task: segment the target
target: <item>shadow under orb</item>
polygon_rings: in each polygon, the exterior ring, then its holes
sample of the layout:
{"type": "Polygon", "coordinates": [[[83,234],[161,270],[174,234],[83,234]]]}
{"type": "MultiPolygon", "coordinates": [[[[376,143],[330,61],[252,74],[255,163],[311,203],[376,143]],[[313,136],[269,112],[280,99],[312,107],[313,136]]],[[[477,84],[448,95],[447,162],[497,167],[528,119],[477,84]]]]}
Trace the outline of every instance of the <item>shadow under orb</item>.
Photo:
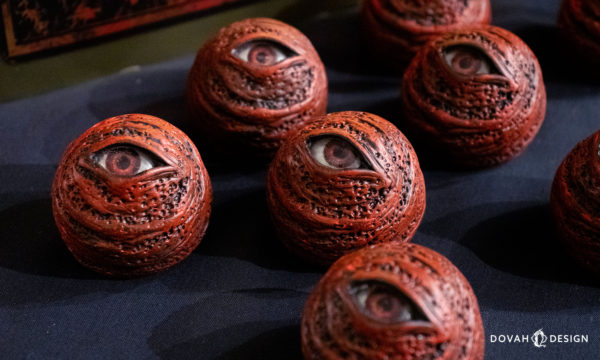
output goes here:
{"type": "Polygon", "coordinates": [[[0,213],[0,266],[6,268],[23,273],[55,277],[85,279],[91,279],[100,278],[95,273],[84,268],[76,261],[61,239],[52,214],[51,198],[22,202],[9,208],[0,213]]]}
{"type": "Polygon", "coordinates": [[[485,262],[495,268],[512,274],[529,278],[548,280],[587,286],[595,286],[599,282],[582,269],[566,254],[557,237],[554,228],[554,221],[548,205],[540,205],[514,211],[484,221],[469,230],[459,242],[472,250],[485,262]]]}
{"type": "Polygon", "coordinates": [[[266,194],[263,188],[234,198],[229,201],[214,204],[209,227],[206,236],[196,251],[204,255],[212,256],[231,257],[251,262],[263,268],[296,272],[314,271],[315,269],[303,263],[286,249],[284,245],[277,239],[266,203],[266,194]]]}

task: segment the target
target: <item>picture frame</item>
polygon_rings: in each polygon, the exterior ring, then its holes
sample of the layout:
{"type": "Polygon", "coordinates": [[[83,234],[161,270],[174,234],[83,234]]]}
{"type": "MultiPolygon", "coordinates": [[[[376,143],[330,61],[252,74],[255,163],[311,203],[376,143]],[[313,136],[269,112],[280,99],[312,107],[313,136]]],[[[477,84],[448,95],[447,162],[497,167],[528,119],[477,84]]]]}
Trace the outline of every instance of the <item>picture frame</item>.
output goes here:
{"type": "Polygon", "coordinates": [[[73,0],[69,1],[59,0],[6,0],[1,2],[1,6],[6,42],[7,56],[11,58],[72,44],[120,32],[184,15],[202,11],[243,0],[73,0]]]}

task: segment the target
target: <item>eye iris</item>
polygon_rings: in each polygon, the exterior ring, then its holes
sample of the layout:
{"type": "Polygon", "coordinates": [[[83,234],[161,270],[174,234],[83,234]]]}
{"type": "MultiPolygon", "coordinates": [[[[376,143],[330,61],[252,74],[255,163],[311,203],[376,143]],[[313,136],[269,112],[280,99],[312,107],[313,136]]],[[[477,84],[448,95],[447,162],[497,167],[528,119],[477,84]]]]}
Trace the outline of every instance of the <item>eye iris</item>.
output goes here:
{"type": "Polygon", "coordinates": [[[249,53],[248,59],[249,63],[263,65],[273,65],[276,61],[277,55],[274,49],[270,46],[266,44],[258,44],[253,46],[249,53]]]}
{"type": "Polygon", "coordinates": [[[461,74],[468,75],[472,75],[478,73],[481,68],[482,62],[483,62],[479,55],[475,52],[467,49],[461,49],[456,51],[456,53],[452,60],[452,68],[456,71],[461,74]]]}
{"type": "Polygon", "coordinates": [[[395,320],[399,318],[402,313],[403,307],[400,299],[390,294],[379,292],[375,292],[368,295],[366,302],[366,310],[373,316],[381,320],[395,320]]]}
{"type": "Polygon", "coordinates": [[[331,166],[339,168],[347,168],[353,165],[357,161],[357,156],[354,151],[349,144],[344,141],[337,139],[331,139],[326,143],[324,150],[324,158],[331,166]]]}
{"type": "Polygon", "coordinates": [[[120,175],[132,175],[137,174],[140,167],[141,160],[139,154],[135,151],[128,149],[118,148],[113,150],[107,155],[106,160],[106,166],[107,170],[115,174],[120,175]]]}

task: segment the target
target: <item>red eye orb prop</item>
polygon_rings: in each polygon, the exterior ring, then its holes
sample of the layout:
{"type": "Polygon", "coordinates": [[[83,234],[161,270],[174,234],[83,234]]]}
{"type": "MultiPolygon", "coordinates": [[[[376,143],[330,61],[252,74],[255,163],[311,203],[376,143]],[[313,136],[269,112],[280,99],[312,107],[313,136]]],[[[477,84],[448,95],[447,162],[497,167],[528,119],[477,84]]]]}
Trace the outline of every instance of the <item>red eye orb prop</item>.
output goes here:
{"type": "Polygon", "coordinates": [[[469,283],[455,266],[444,256],[423,246],[407,243],[390,243],[370,246],[344,256],[334,263],[310,294],[304,309],[301,326],[302,348],[305,359],[341,360],[346,359],[413,359],[482,360],[484,355],[484,331],[477,301],[469,283]]]}
{"type": "Polygon", "coordinates": [[[420,48],[431,39],[446,32],[456,30],[467,25],[489,24],[491,17],[490,0],[429,0],[425,1],[403,0],[363,0],[362,14],[367,40],[378,58],[396,68],[404,68],[420,48]]]}
{"type": "Polygon", "coordinates": [[[554,178],[551,195],[551,205],[559,234],[569,253],[583,266],[600,276],[600,130],[580,143],[568,154],[559,167],[554,178]]]}
{"type": "Polygon", "coordinates": [[[273,154],[287,135],[301,127],[315,116],[325,115],[327,101],[327,80],[324,66],[308,38],[291,26],[276,20],[263,18],[254,18],[234,23],[224,28],[200,49],[188,77],[186,95],[194,123],[206,139],[222,150],[242,149],[268,156],[273,154]]]}
{"type": "Polygon", "coordinates": [[[52,187],[53,213],[59,231],[66,245],[80,263],[95,271],[112,276],[125,277],[144,275],[161,271],[181,261],[195,249],[204,235],[209,219],[212,196],[210,180],[197,150],[189,138],[181,131],[165,121],[155,117],[139,114],[128,114],[107,119],[93,126],[70,144],[64,154],[57,170],[52,187]]]}
{"type": "Polygon", "coordinates": [[[593,64],[600,64],[600,1],[596,0],[563,0],[558,19],[558,26],[565,39],[572,48],[578,53],[580,58],[593,64]]]}
{"type": "Polygon", "coordinates": [[[370,244],[392,241],[409,241],[418,227],[425,210],[425,185],[417,157],[410,143],[396,127],[387,121],[373,114],[350,111],[330,114],[312,122],[287,139],[277,153],[269,169],[267,187],[269,209],[279,237],[290,250],[309,262],[324,265],[330,264],[341,256],[370,244]]]}
{"type": "Polygon", "coordinates": [[[473,168],[491,166],[508,161],[522,152],[536,135],[545,117],[546,103],[546,94],[540,66],[534,54],[518,37],[506,30],[492,26],[474,27],[445,34],[424,46],[415,57],[404,74],[401,95],[407,131],[418,147],[423,145],[435,152],[435,156],[460,166],[473,168]]]}

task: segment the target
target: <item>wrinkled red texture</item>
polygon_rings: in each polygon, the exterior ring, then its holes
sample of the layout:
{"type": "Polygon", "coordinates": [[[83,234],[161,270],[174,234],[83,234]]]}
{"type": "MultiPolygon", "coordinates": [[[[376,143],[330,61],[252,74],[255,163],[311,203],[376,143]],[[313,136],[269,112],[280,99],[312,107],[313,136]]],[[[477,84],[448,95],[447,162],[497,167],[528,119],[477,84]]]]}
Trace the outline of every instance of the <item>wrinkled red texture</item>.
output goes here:
{"type": "Polygon", "coordinates": [[[220,149],[237,148],[248,148],[260,154],[272,155],[287,135],[301,127],[313,117],[325,114],[327,102],[327,82],[325,69],[317,53],[308,38],[295,28],[279,21],[265,18],[253,18],[231,24],[223,29],[200,49],[188,77],[186,95],[193,121],[204,137],[220,149]],[[270,66],[252,64],[237,57],[234,53],[240,46],[254,40],[268,40],[283,46],[296,53],[282,61],[270,66]]]}
{"type": "Polygon", "coordinates": [[[570,46],[577,51],[579,56],[584,61],[596,64],[600,63],[600,3],[596,0],[563,0],[558,19],[558,28],[570,46]]]}
{"type": "Polygon", "coordinates": [[[80,263],[95,271],[112,276],[123,277],[145,275],[163,270],[181,261],[193,251],[201,240],[207,227],[211,208],[212,192],[209,177],[197,150],[189,138],[181,131],[167,122],[155,117],[139,114],[128,114],[107,119],[95,125],[69,144],[57,169],[52,187],[53,213],[57,226],[66,245],[80,263]],[[133,176],[118,176],[105,169],[93,158],[93,154],[114,144],[122,144],[146,150],[165,163],[133,176]]]}
{"type": "Polygon", "coordinates": [[[440,158],[465,167],[484,167],[506,162],[521,153],[536,135],[544,119],[546,108],[546,94],[541,69],[536,57],[525,43],[509,31],[493,26],[483,26],[464,29],[442,35],[422,48],[412,61],[404,75],[401,96],[407,132],[419,144],[426,144],[440,158]],[[497,73],[481,74],[466,76],[453,71],[444,58],[445,49],[457,45],[477,49],[497,73]]]}
{"type": "Polygon", "coordinates": [[[600,276],[600,130],[588,138],[579,143],[566,157],[558,168],[553,182],[551,196],[551,205],[559,235],[568,252],[583,266],[600,276]]]}
{"type": "Polygon", "coordinates": [[[370,244],[392,241],[409,241],[418,227],[425,210],[425,184],[416,154],[408,140],[394,125],[382,118],[369,113],[349,111],[329,114],[312,122],[285,142],[275,156],[268,172],[267,191],[269,209],[279,237],[288,248],[307,261],[324,265],[329,264],[341,256],[370,244]],[[370,165],[372,169],[332,169],[319,164],[311,154],[308,144],[313,138],[324,135],[337,137],[351,144],[370,165]]]}
{"type": "Polygon", "coordinates": [[[408,0],[364,0],[362,10],[362,15],[367,38],[376,55],[383,61],[397,68],[405,67],[419,49],[423,45],[435,37],[446,32],[455,30],[465,25],[489,24],[491,20],[491,8],[489,0],[430,0],[417,2],[408,0]]]}
{"type": "Polygon", "coordinates": [[[381,244],[368,247],[344,256],[334,263],[310,294],[304,309],[301,326],[302,348],[305,359],[318,360],[359,359],[447,359],[469,360],[484,359],[484,331],[476,297],[470,285],[458,269],[444,256],[425,247],[409,243],[399,244],[381,244]],[[423,316],[394,322],[381,322],[366,313],[352,289],[355,282],[369,282],[386,283],[405,297],[423,316]]]}

